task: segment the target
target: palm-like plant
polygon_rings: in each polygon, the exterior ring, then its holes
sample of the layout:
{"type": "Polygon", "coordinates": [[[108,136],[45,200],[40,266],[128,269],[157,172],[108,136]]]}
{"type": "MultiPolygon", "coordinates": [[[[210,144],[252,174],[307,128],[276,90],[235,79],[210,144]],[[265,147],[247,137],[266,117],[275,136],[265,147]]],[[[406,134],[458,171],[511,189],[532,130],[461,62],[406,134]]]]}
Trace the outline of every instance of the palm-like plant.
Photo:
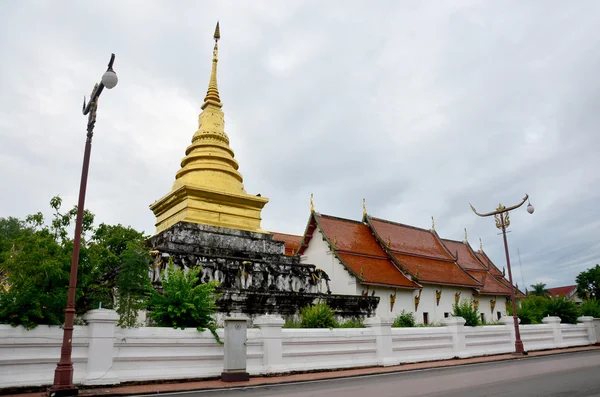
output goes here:
{"type": "Polygon", "coordinates": [[[544,283],[538,283],[530,286],[532,289],[530,295],[537,296],[541,296],[545,297],[548,296],[549,292],[546,288],[546,284],[544,283]]]}

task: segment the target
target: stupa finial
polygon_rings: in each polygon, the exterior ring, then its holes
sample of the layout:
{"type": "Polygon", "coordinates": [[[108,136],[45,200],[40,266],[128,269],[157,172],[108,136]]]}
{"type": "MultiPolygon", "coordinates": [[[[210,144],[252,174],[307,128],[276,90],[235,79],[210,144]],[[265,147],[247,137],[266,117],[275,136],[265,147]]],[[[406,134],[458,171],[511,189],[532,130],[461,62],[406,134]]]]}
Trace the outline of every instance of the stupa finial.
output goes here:
{"type": "Polygon", "coordinates": [[[213,38],[214,37],[215,43],[213,51],[212,68],[208,88],[206,96],[205,96],[203,105],[200,108],[204,110],[208,105],[213,105],[221,109],[222,105],[220,99],[217,82],[217,73],[218,51],[218,42],[220,38],[220,31],[219,22],[217,22],[213,38]]]}

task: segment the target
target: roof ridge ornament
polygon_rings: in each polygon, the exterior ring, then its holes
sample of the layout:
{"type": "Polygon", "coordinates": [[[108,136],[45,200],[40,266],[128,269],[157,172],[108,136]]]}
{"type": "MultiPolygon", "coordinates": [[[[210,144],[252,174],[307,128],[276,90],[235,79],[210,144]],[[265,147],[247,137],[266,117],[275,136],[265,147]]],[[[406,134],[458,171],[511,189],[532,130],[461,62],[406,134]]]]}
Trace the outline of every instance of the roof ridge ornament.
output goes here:
{"type": "Polygon", "coordinates": [[[366,203],[366,199],[364,197],[362,201],[363,213],[363,217],[366,217],[367,215],[366,203]]]}
{"type": "Polygon", "coordinates": [[[431,231],[435,231],[435,223],[434,216],[431,216],[432,223],[431,230],[431,231]]]}
{"type": "Polygon", "coordinates": [[[468,244],[468,237],[467,230],[468,229],[464,228],[464,233],[465,231],[464,238],[464,243],[467,244],[468,244]]]}
{"type": "Polygon", "coordinates": [[[310,209],[311,213],[314,213],[315,211],[313,200],[313,193],[311,193],[310,196],[310,209]]]}

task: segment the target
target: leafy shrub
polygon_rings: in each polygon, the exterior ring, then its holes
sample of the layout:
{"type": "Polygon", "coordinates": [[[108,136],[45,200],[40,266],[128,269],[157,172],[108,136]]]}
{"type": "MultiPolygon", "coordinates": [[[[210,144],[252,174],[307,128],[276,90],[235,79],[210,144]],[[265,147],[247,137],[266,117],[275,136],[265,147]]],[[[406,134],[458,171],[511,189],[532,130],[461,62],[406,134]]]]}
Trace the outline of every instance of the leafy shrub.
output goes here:
{"type": "Polygon", "coordinates": [[[411,312],[405,312],[403,309],[402,311],[394,320],[392,327],[415,327],[416,325],[416,320],[413,313],[411,312]]]}
{"type": "Polygon", "coordinates": [[[453,317],[462,317],[466,321],[465,326],[476,326],[480,325],[480,318],[478,309],[475,308],[472,300],[463,299],[457,304],[453,305],[453,317]]]}
{"type": "Polygon", "coordinates": [[[301,316],[300,324],[301,328],[333,328],[337,325],[335,319],[335,315],[333,311],[324,301],[311,306],[307,306],[301,309],[300,318],[301,316]]]}
{"type": "MultiPolygon", "coordinates": [[[[521,320],[521,324],[537,324],[542,323],[542,318],[549,316],[553,316],[560,317],[562,323],[567,323],[576,324],[579,311],[575,303],[563,297],[556,297],[552,298],[537,296],[530,296],[521,301],[517,311],[518,316],[521,320]]],[[[512,316],[512,306],[506,315],[512,316]]]]}
{"type": "MultiPolygon", "coordinates": [[[[549,298],[541,296],[530,296],[520,301],[520,305],[517,306],[517,313],[522,325],[531,324],[539,324],[542,322],[542,318],[546,315],[549,298]]],[[[507,315],[512,317],[513,315],[512,305],[510,305],[507,315]]]]}
{"type": "Polygon", "coordinates": [[[595,299],[593,299],[588,301],[584,301],[580,307],[579,308],[579,312],[581,316],[591,316],[595,318],[600,318],[600,302],[595,299]]]}
{"type": "Polygon", "coordinates": [[[578,309],[575,303],[572,301],[562,297],[556,297],[548,300],[544,316],[556,316],[561,318],[561,322],[564,323],[576,324],[578,315],[578,309]]]}
{"type": "Polygon", "coordinates": [[[351,318],[341,323],[337,324],[336,328],[365,328],[364,322],[362,318],[351,318]]]}
{"type": "Polygon", "coordinates": [[[216,331],[216,323],[213,316],[216,312],[216,297],[215,290],[219,284],[215,280],[203,284],[199,283],[198,275],[202,269],[199,265],[185,273],[179,269],[175,269],[171,258],[167,266],[167,277],[162,279],[163,294],[159,293],[154,290],[150,303],[149,317],[159,326],[184,329],[188,327],[194,327],[203,332],[205,328],[209,329],[216,339],[221,343],[216,331]]]}

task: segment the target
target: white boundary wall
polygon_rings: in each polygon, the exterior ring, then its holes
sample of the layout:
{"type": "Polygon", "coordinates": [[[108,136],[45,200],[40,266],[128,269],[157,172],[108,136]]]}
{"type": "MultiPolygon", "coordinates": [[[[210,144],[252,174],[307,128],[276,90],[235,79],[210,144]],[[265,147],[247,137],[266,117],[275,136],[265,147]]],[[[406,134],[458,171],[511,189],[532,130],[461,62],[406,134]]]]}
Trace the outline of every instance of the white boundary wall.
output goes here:
{"type": "MultiPolygon", "coordinates": [[[[464,327],[464,318],[444,318],[442,327],[416,328],[391,328],[392,319],[376,317],[365,320],[366,328],[346,329],[283,329],[283,321],[279,316],[267,315],[254,320],[254,328],[247,329],[247,371],[253,375],[282,373],[286,372],[384,365],[389,366],[404,363],[509,353],[514,351],[514,330],[512,318],[503,318],[504,325],[476,327],[464,327]]],[[[195,329],[150,328],[122,329],[116,326],[118,318],[113,310],[99,309],[86,314],[88,325],[75,327],[73,344],[74,382],[78,384],[115,384],[132,381],[191,379],[218,377],[223,370],[224,347],[218,343],[209,331],[199,332],[195,329]]],[[[62,342],[62,328],[41,326],[29,331],[21,327],[0,324],[0,388],[51,385],[62,342]]],[[[579,324],[561,324],[558,317],[546,317],[543,324],[519,326],[526,351],[589,345],[597,342],[594,321],[591,317],[579,317],[579,324]]],[[[218,335],[223,338],[223,329],[218,329],[218,335]]]]}

